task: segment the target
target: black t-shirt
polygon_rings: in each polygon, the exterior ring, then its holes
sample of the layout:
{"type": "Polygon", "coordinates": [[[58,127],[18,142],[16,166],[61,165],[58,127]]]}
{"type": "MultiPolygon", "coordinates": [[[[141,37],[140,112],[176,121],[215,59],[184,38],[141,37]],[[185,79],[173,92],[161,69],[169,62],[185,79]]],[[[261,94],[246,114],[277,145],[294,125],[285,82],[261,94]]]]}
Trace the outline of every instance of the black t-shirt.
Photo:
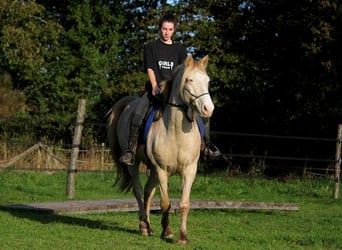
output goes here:
{"type": "Polygon", "coordinates": [[[144,61],[143,68],[145,72],[149,67],[154,71],[158,85],[164,80],[170,80],[172,76],[172,71],[179,65],[183,63],[187,55],[185,47],[179,43],[166,44],[158,39],[146,44],[144,52],[144,61]]]}

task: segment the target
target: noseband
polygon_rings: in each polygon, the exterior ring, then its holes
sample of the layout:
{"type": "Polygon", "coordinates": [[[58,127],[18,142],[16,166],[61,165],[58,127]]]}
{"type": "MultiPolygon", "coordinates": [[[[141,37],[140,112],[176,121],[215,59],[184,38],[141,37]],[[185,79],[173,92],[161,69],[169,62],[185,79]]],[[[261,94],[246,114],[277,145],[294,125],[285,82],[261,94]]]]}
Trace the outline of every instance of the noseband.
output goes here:
{"type": "Polygon", "coordinates": [[[201,94],[197,96],[194,94],[190,92],[191,91],[186,88],[183,89],[188,92],[193,98],[194,96],[194,99],[189,103],[191,104],[199,98],[205,95],[209,95],[209,93],[207,92],[201,94]]]}
{"type": "MultiPolygon", "coordinates": [[[[209,95],[209,93],[207,92],[203,93],[199,95],[196,95],[192,93],[187,88],[183,89],[188,92],[192,97],[193,97],[195,98],[191,100],[190,104],[192,105],[193,103],[194,102],[201,97],[205,95],[209,95]]],[[[167,102],[167,104],[173,107],[175,107],[183,109],[186,111],[188,107],[186,104],[178,104],[167,102]]]]}

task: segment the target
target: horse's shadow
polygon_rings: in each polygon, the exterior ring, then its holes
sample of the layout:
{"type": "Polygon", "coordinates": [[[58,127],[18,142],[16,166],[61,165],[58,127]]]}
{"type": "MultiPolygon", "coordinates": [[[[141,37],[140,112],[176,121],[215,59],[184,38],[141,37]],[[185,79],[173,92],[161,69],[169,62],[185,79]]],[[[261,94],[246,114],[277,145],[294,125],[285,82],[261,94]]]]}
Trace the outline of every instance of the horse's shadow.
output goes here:
{"type": "Polygon", "coordinates": [[[19,209],[8,209],[1,207],[0,210],[5,211],[9,213],[13,216],[39,222],[39,223],[44,224],[58,223],[78,226],[85,227],[93,229],[97,229],[111,231],[120,231],[128,233],[135,234],[135,235],[139,233],[139,231],[122,227],[116,222],[111,222],[111,225],[105,222],[97,220],[93,220],[84,218],[74,217],[69,215],[61,214],[57,214],[47,211],[43,212],[35,211],[27,211],[19,209]]]}

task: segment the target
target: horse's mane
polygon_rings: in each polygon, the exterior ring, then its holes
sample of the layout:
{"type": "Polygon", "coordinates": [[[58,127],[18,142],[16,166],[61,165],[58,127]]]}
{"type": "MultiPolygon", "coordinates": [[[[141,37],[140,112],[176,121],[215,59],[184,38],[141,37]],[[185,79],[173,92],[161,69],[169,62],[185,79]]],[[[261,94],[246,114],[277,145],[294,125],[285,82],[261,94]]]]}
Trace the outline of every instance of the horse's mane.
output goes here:
{"type": "Polygon", "coordinates": [[[162,96],[163,104],[163,106],[164,108],[169,99],[171,93],[172,85],[174,81],[177,77],[179,72],[184,69],[184,64],[180,64],[182,65],[178,65],[172,73],[172,75],[171,79],[165,80],[161,82],[160,87],[160,92],[162,96]]]}
{"type": "MultiPolygon", "coordinates": [[[[189,73],[195,69],[196,67],[200,70],[206,72],[205,67],[207,66],[204,66],[197,61],[191,59],[191,63],[188,63],[186,59],[183,64],[177,66],[173,72],[172,75],[171,79],[162,81],[160,85],[160,90],[162,97],[163,103],[162,107],[164,108],[169,99],[171,93],[172,85],[175,81],[179,81],[180,83],[180,89],[183,89],[185,82],[188,77],[189,73]],[[177,79],[177,77],[179,78],[181,79],[177,79]]],[[[182,95],[182,90],[181,93],[182,95]]]]}

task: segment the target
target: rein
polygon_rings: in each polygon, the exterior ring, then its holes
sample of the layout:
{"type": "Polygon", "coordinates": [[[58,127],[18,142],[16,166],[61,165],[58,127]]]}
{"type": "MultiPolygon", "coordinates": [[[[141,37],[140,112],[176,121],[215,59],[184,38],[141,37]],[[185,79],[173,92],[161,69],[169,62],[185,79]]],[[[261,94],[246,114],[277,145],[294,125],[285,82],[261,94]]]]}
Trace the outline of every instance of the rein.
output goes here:
{"type": "Polygon", "coordinates": [[[182,109],[186,111],[188,107],[187,106],[186,104],[177,104],[168,102],[166,103],[172,107],[174,107],[182,109]]]}
{"type": "MultiPolygon", "coordinates": [[[[166,103],[172,107],[178,108],[184,111],[189,122],[193,122],[193,119],[190,117],[189,116],[188,112],[187,112],[189,107],[185,104],[184,103],[182,104],[177,104],[168,102],[166,103]]],[[[192,97],[195,97],[193,98],[195,99],[191,100],[190,105],[199,98],[205,95],[209,95],[209,93],[203,93],[197,96],[192,93],[187,89],[185,88],[184,90],[188,92],[192,97]]]]}
{"type": "Polygon", "coordinates": [[[167,102],[166,104],[170,105],[172,107],[178,108],[182,110],[186,115],[186,117],[190,123],[191,122],[194,120],[190,117],[189,118],[187,111],[189,107],[185,104],[178,104],[167,102]]]}

